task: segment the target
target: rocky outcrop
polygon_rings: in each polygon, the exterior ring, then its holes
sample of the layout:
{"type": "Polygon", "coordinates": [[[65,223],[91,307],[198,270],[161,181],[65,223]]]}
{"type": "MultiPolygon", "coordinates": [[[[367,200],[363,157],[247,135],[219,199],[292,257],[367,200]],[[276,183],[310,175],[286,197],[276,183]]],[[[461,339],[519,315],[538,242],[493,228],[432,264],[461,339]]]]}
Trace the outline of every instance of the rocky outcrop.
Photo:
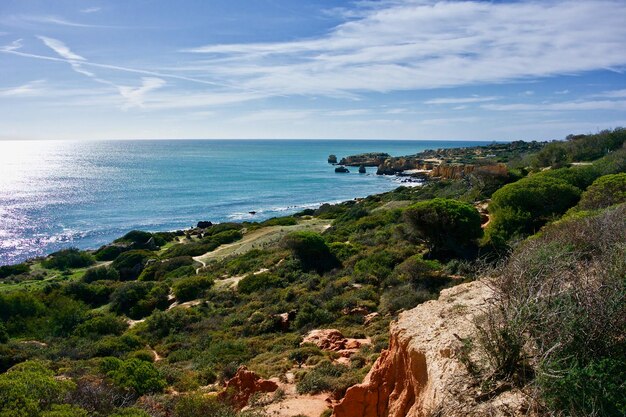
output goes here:
{"type": "Polygon", "coordinates": [[[329,164],[336,164],[337,162],[337,156],[333,154],[329,155],[327,160],[329,164]]]}
{"type": "Polygon", "coordinates": [[[346,338],[339,330],[333,329],[316,329],[309,332],[303,339],[300,345],[309,344],[313,344],[323,350],[338,352],[342,356],[340,357],[348,358],[354,354],[362,345],[371,343],[369,339],[360,339],[346,338]]]}
{"type": "Polygon", "coordinates": [[[394,157],[386,160],[379,164],[377,171],[377,175],[394,175],[401,172],[409,170],[431,170],[436,165],[432,162],[412,157],[394,157]]]}
{"type": "Polygon", "coordinates": [[[240,409],[246,406],[251,396],[256,393],[263,392],[274,392],[278,387],[276,382],[269,380],[262,379],[255,373],[248,370],[244,365],[238,368],[234,377],[227,381],[224,390],[218,394],[218,398],[222,401],[227,402],[240,409]]]}
{"type": "Polygon", "coordinates": [[[391,327],[390,345],[388,350],[383,351],[363,382],[348,389],[342,401],[334,407],[333,417],[425,417],[431,415],[439,415],[449,417],[496,415],[518,416],[527,413],[524,397],[518,392],[506,391],[485,399],[461,360],[463,342],[474,333],[473,318],[482,311],[492,294],[491,289],[481,281],[467,283],[442,291],[438,300],[430,301],[402,314],[391,327]]]}
{"type": "Polygon", "coordinates": [[[441,164],[434,167],[430,173],[430,177],[437,177],[447,179],[460,179],[470,174],[486,176],[484,175],[495,176],[508,176],[508,170],[506,164],[500,163],[495,164],[476,165],[474,164],[441,164]]]}
{"type": "Polygon", "coordinates": [[[355,155],[342,158],[339,163],[342,165],[353,166],[359,166],[361,165],[373,167],[376,167],[392,156],[387,153],[365,153],[363,154],[355,155]]]}
{"type": "Polygon", "coordinates": [[[335,168],[335,173],[347,173],[351,172],[343,165],[335,168]]]}
{"type": "Polygon", "coordinates": [[[366,168],[364,164],[361,164],[359,167],[358,172],[364,174],[362,173],[366,173],[366,168]]]}

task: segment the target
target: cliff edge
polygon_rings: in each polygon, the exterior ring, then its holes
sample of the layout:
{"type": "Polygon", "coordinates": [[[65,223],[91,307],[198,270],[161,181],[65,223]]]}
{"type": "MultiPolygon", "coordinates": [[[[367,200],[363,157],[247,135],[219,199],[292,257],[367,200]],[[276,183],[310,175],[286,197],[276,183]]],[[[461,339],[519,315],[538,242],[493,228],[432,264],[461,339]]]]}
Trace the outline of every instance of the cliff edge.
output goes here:
{"type": "Polygon", "coordinates": [[[333,417],[405,417],[447,416],[527,415],[527,404],[521,392],[507,391],[491,395],[480,392],[479,383],[471,376],[463,362],[468,350],[464,341],[471,337],[475,329],[473,321],[476,316],[482,313],[493,292],[482,280],[459,285],[441,292],[439,299],[427,302],[401,314],[391,326],[390,348],[382,352],[363,382],[348,389],[344,398],[334,409],[333,417]]]}

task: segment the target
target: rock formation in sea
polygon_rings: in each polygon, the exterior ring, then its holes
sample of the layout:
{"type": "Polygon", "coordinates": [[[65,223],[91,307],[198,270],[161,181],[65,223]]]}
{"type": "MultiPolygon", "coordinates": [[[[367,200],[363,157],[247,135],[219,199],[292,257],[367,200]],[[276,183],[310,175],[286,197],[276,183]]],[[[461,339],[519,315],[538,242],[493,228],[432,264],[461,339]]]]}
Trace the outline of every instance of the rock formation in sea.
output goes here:
{"type": "Polygon", "coordinates": [[[335,168],[335,173],[347,173],[351,172],[343,165],[335,168]]]}
{"type": "Polygon", "coordinates": [[[337,156],[333,154],[329,155],[327,160],[329,164],[336,164],[337,162],[337,156]]]}

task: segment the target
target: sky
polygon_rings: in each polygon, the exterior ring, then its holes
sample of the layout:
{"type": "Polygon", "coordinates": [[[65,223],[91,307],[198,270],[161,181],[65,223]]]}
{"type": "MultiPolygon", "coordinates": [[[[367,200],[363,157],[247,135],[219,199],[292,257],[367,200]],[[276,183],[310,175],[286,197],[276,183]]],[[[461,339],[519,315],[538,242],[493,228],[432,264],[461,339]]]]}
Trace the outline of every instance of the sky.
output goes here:
{"type": "Polygon", "coordinates": [[[626,125],[626,0],[462,1],[411,0],[349,1],[319,0],[0,0],[0,140],[38,139],[301,138],[536,140],[561,139],[571,133],[588,133],[626,125]]]}

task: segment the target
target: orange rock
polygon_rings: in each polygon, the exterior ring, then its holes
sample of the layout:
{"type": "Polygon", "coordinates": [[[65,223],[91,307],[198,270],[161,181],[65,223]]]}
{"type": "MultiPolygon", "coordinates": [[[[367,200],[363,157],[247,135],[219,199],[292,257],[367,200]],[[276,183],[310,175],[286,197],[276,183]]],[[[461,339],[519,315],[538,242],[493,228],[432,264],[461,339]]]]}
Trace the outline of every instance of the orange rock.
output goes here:
{"type": "Polygon", "coordinates": [[[230,403],[240,409],[246,406],[250,398],[254,393],[261,392],[274,392],[279,387],[274,381],[262,379],[255,373],[248,370],[245,366],[241,366],[237,371],[234,377],[226,382],[224,390],[217,395],[219,399],[230,403]]]}
{"type": "Polygon", "coordinates": [[[471,337],[475,331],[474,318],[485,308],[487,301],[493,294],[489,286],[479,280],[471,283],[459,285],[442,291],[438,300],[429,301],[401,314],[396,322],[392,323],[389,349],[383,351],[362,383],[349,388],[341,402],[334,407],[333,417],[426,417],[436,411],[447,417],[474,417],[492,415],[527,416],[526,396],[519,390],[506,392],[485,402],[477,402],[472,378],[456,354],[463,345],[459,340],[471,337]],[[459,304],[466,308],[459,309],[459,304]]]}

